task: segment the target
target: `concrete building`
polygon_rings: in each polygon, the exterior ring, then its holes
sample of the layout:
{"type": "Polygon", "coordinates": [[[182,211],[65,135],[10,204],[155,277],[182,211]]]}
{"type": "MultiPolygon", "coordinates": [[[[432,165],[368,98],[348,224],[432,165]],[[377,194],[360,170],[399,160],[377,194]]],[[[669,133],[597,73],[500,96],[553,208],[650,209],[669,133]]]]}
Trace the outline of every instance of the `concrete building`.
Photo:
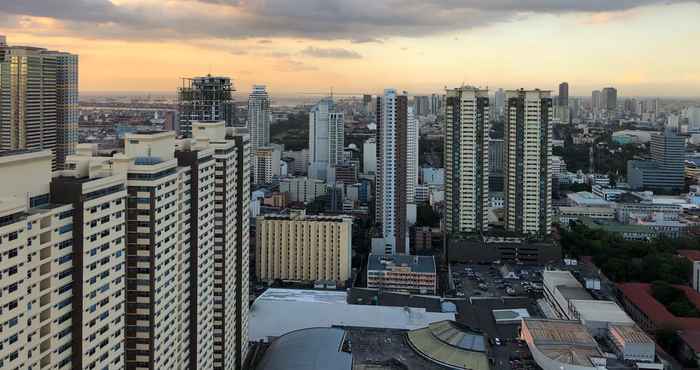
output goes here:
{"type": "Polygon", "coordinates": [[[368,174],[375,174],[377,167],[377,143],[375,138],[368,138],[363,144],[363,173],[368,174]]]}
{"type": "Polygon", "coordinates": [[[304,211],[293,211],[288,215],[271,215],[259,216],[256,221],[256,270],[258,279],[265,280],[275,280],[275,279],[310,282],[321,281],[333,281],[342,287],[350,277],[351,265],[352,218],[345,216],[307,216],[304,211]]]}
{"type": "Polygon", "coordinates": [[[527,318],[522,320],[521,339],[526,342],[535,362],[544,370],[596,370],[606,366],[607,360],[594,339],[582,324],[574,321],[548,320],[527,318]]]}
{"type": "Polygon", "coordinates": [[[346,332],[340,328],[308,328],[288,333],[275,339],[270,345],[256,369],[261,370],[352,370],[353,366],[352,355],[349,351],[350,345],[346,332]]]}
{"type": "Polygon", "coordinates": [[[564,82],[559,84],[559,93],[557,101],[557,109],[559,122],[563,124],[568,124],[570,120],[569,99],[569,84],[566,82],[564,82]]]}
{"type": "Polygon", "coordinates": [[[448,233],[469,233],[482,232],[488,229],[489,185],[489,109],[488,91],[470,87],[462,87],[455,89],[447,90],[445,121],[445,142],[444,146],[445,170],[445,194],[446,208],[445,226],[448,233]]]}
{"type": "Polygon", "coordinates": [[[370,254],[368,258],[367,275],[367,288],[378,288],[389,291],[406,292],[421,294],[436,294],[437,284],[437,278],[434,257],[430,256],[388,255],[384,255],[370,254]]]}
{"type": "Polygon", "coordinates": [[[614,345],[617,355],[624,360],[640,362],[654,362],[656,354],[655,349],[655,342],[640,328],[635,324],[613,324],[609,326],[609,337],[614,345]]]}
{"type": "Polygon", "coordinates": [[[409,206],[415,209],[416,205],[416,186],[418,185],[419,173],[419,141],[420,137],[418,120],[413,109],[409,108],[407,121],[406,146],[406,193],[407,195],[406,200],[409,206]]]}
{"type": "Polygon", "coordinates": [[[0,171],[6,174],[0,187],[0,249],[3,256],[0,284],[3,290],[0,340],[3,344],[0,361],[4,369],[50,367],[99,368],[124,366],[124,270],[126,234],[126,201],[125,178],[96,170],[92,172],[82,163],[71,163],[75,169],[51,174],[53,152],[46,150],[18,150],[3,153],[0,157],[0,171]]]}
{"type": "Polygon", "coordinates": [[[651,139],[651,160],[635,160],[627,162],[627,173],[629,186],[634,189],[677,191],[682,190],[684,186],[685,156],[685,138],[676,134],[671,132],[665,133],[653,133],[651,139]]]}
{"type": "Polygon", "coordinates": [[[281,148],[277,145],[273,144],[273,145],[263,147],[259,147],[255,150],[254,163],[254,184],[268,184],[272,183],[273,179],[280,176],[281,154],[282,153],[281,148]]]}
{"type": "Polygon", "coordinates": [[[576,318],[574,310],[569,303],[572,300],[592,300],[593,298],[583,287],[579,281],[575,279],[569,271],[562,271],[544,270],[543,275],[544,297],[552,308],[558,317],[565,320],[571,320],[576,318]]]}
{"type": "Polygon", "coordinates": [[[251,143],[251,149],[254,154],[259,147],[265,147],[269,145],[270,141],[270,124],[271,116],[270,99],[268,94],[264,85],[254,85],[251,93],[248,99],[248,111],[247,126],[249,131],[251,143]]]}
{"type": "Polygon", "coordinates": [[[293,160],[294,164],[293,168],[288,168],[288,175],[299,176],[306,176],[308,171],[309,163],[309,153],[308,149],[303,149],[298,151],[283,151],[282,158],[290,158],[293,160]]]}
{"type": "Polygon", "coordinates": [[[235,90],[229,77],[207,75],[202,77],[186,78],[182,79],[182,85],[178,90],[178,108],[179,126],[178,131],[183,137],[192,138],[192,121],[217,121],[222,120],[226,122],[226,126],[233,126],[236,124],[235,109],[232,94],[235,90]]]}
{"type": "Polygon", "coordinates": [[[344,139],[344,114],[336,109],[333,101],[331,97],[323,99],[310,110],[309,117],[309,150],[310,162],[308,174],[312,178],[327,180],[329,168],[334,166],[338,163],[343,161],[344,139]]]}
{"type": "Polygon", "coordinates": [[[386,89],[382,97],[377,97],[377,163],[375,209],[377,223],[381,224],[381,240],[377,239],[374,243],[382,243],[385,254],[408,254],[409,250],[407,218],[408,214],[407,174],[408,142],[408,124],[409,118],[408,97],[397,93],[395,89],[386,89]]]}
{"type": "Polygon", "coordinates": [[[607,87],[602,89],[601,97],[602,101],[601,100],[602,108],[608,111],[617,111],[617,90],[613,87],[607,87]]]}
{"type": "Polygon", "coordinates": [[[52,170],[61,169],[66,157],[74,152],[77,139],[78,112],[77,108],[78,92],[78,55],[25,46],[9,46],[5,43],[0,46],[0,95],[2,99],[0,114],[0,150],[33,149],[49,149],[54,155],[52,170]]]}
{"type": "Polygon", "coordinates": [[[595,300],[569,300],[569,307],[572,314],[571,320],[580,320],[592,335],[602,337],[607,336],[609,326],[614,324],[619,325],[634,325],[634,321],[613,301],[595,300]]]}
{"type": "Polygon", "coordinates": [[[544,236],[551,233],[552,213],[552,173],[551,166],[552,144],[552,100],[548,91],[534,90],[516,90],[507,92],[507,107],[505,129],[505,161],[504,165],[505,175],[505,227],[507,231],[535,235],[544,236]]]}
{"type": "Polygon", "coordinates": [[[591,105],[594,112],[599,110],[602,109],[602,98],[601,91],[599,90],[594,90],[592,93],[592,103],[591,105]]]}
{"type": "Polygon", "coordinates": [[[292,177],[288,178],[280,179],[280,192],[288,193],[290,203],[291,202],[301,202],[305,204],[312,203],[315,199],[327,194],[327,187],[326,183],[318,179],[312,179],[305,177],[292,177]]]}
{"type": "Polygon", "coordinates": [[[688,133],[696,133],[700,132],[700,107],[688,107],[683,110],[682,116],[688,120],[688,133]]]}

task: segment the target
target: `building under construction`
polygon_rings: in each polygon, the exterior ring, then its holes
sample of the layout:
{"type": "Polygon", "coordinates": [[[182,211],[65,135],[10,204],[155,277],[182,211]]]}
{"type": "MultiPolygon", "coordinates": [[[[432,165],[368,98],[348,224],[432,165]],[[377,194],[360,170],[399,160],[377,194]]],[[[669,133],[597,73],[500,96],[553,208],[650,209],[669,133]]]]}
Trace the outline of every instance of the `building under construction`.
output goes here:
{"type": "Polygon", "coordinates": [[[229,77],[217,77],[209,75],[204,77],[186,78],[182,78],[182,85],[178,90],[179,114],[179,126],[178,130],[180,134],[185,137],[192,137],[191,126],[191,121],[225,121],[227,126],[234,126],[236,121],[234,104],[231,92],[235,91],[229,77]]]}

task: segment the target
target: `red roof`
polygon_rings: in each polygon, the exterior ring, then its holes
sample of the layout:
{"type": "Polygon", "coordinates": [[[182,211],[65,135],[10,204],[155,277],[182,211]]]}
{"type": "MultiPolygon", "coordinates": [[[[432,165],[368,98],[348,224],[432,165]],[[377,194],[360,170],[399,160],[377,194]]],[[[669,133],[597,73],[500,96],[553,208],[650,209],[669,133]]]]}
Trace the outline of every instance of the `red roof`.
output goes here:
{"type": "Polygon", "coordinates": [[[696,330],[690,330],[686,331],[682,331],[680,334],[681,339],[691,348],[692,348],[695,353],[700,353],[700,331],[696,330]]]}
{"type": "MultiPolygon", "coordinates": [[[[626,299],[632,303],[648,317],[654,324],[668,325],[672,326],[676,329],[687,330],[700,330],[700,318],[694,318],[676,317],[671,313],[659,302],[652,296],[651,288],[651,284],[641,283],[622,283],[617,286],[622,292],[626,299]]],[[[683,290],[690,302],[700,309],[700,294],[688,286],[674,285],[674,287],[683,290]]]]}
{"type": "Polygon", "coordinates": [[[677,253],[682,256],[687,258],[688,259],[692,262],[696,261],[700,261],[700,251],[696,250],[687,250],[683,249],[685,250],[677,250],[677,253]]]}

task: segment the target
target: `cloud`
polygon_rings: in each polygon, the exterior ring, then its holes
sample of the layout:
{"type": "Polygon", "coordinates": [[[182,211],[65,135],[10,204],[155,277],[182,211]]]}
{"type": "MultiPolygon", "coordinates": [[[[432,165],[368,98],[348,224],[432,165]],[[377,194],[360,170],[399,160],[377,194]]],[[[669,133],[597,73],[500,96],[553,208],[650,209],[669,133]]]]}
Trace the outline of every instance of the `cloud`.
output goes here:
{"type": "Polygon", "coordinates": [[[308,47],[300,52],[307,56],[318,58],[345,59],[361,59],[362,55],[354,51],[340,48],[324,48],[308,47]]]}
{"type": "MultiPolygon", "coordinates": [[[[375,42],[392,37],[412,37],[465,30],[520,18],[524,15],[543,13],[552,14],[577,13],[615,13],[646,6],[686,3],[700,3],[700,0],[441,0],[214,0],[133,0],[114,2],[107,0],[0,0],[0,18],[14,16],[46,17],[61,21],[60,34],[80,37],[136,40],[217,38],[222,39],[271,38],[280,37],[325,40],[341,39],[356,42],[375,42]]],[[[22,31],[41,33],[26,26],[22,31]]]]}

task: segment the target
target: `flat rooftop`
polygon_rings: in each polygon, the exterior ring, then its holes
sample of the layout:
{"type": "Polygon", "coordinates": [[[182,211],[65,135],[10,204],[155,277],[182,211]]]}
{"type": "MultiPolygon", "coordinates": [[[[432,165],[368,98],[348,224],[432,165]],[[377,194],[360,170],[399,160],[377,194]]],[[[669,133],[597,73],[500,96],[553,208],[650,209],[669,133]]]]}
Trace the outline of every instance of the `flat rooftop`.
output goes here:
{"type": "Polygon", "coordinates": [[[528,341],[531,351],[538,351],[548,358],[559,363],[591,368],[596,366],[599,361],[605,362],[604,356],[598,348],[597,344],[591,335],[583,325],[576,321],[551,320],[535,319],[523,319],[523,332],[527,331],[532,337],[532,342],[528,341]]]}
{"type": "Polygon", "coordinates": [[[609,330],[613,333],[617,335],[624,340],[625,344],[650,344],[655,345],[654,341],[640,328],[635,324],[625,325],[627,324],[613,324],[609,326],[609,330]]]}
{"type": "Polygon", "coordinates": [[[356,305],[347,303],[347,293],[343,291],[324,291],[281,289],[269,289],[256,299],[250,309],[250,340],[254,341],[267,340],[298,330],[316,327],[355,327],[412,330],[426,327],[431,323],[446,320],[455,320],[455,313],[446,313],[428,312],[423,308],[377,306],[373,305],[356,305]]]}
{"type": "Polygon", "coordinates": [[[256,369],[261,370],[352,370],[352,354],[342,350],[346,335],[345,330],[336,328],[310,328],[289,333],[273,341],[256,369]]]}
{"type": "Polygon", "coordinates": [[[612,301],[590,300],[571,300],[570,303],[578,313],[582,322],[595,321],[616,323],[633,324],[634,322],[618,305],[618,304],[612,301]]]}
{"type": "Polygon", "coordinates": [[[393,267],[409,267],[412,272],[425,273],[436,273],[435,261],[433,256],[422,256],[400,255],[375,255],[373,254],[368,257],[368,270],[373,271],[386,271],[393,267]]]}

